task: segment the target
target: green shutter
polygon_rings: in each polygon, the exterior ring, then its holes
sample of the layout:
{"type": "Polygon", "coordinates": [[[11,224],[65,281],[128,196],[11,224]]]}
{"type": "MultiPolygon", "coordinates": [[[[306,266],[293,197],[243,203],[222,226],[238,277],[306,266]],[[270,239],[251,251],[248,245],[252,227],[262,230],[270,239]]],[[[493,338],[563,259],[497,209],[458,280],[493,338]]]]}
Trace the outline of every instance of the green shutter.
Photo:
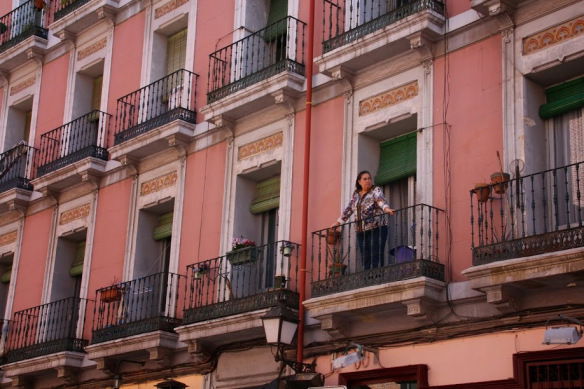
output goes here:
{"type": "Polygon", "coordinates": [[[549,88],[545,91],[547,103],[541,106],[539,112],[541,118],[546,119],[561,115],[565,113],[579,108],[584,106],[584,77],[578,79],[566,82],[562,84],[549,88]]]}
{"type": "Polygon", "coordinates": [[[85,253],[86,242],[84,241],[78,243],[77,246],[74,260],[69,271],[70,277],[77,277],[82,275],[85,253]]]}
{"type": "MultiPolygon", "coordinates": [[[[288,9],[288,4],[287,0],[270,0],[270,8],[266,25],[269,26],[287,17],[288,9]]],[[[277,40],[277,39],[286,34],[286,22],[282,21],[281,23],[266,30],[264,34],[264,40],[268,42],[277,40]]]]}
{"type": "Polygon", "coordinates": [[[173,216],[172,212],[161,215],[159,218],[159,224],[154,228],[153,237],[154,240],[162,240],[171,237],[172,233],[173,216]]]}
{"type": "Polygon", "coordinates": [[[12,265],[6,267],[0,276],[0,282],[4,284],[9,284],[11,279],[12,265]]]}
{"type": "Polygon", "coordinates": [[[415,174],[417,161],[416,144],[417,132],[413,132],[385,142],[380,144],[380,158],[378,172],[374,182],[378,185],[383,185],[415,174]]]}
{"type": "Polygon", "coordinates": [[[256,188],[256,193],[250,207],[250,212],[253,214],[258,214],[266,212],[279,207],[280,183],[280,177],[278,176],[257,183],[256,188]]]}
{"type": "Polygon", "coordinates": [[[93,79],[92,100],[92,104],[91,109],[94,110],[100,110],[101,106],[101,98],[102,92],[103,76],[101,75],[93,79]]]}

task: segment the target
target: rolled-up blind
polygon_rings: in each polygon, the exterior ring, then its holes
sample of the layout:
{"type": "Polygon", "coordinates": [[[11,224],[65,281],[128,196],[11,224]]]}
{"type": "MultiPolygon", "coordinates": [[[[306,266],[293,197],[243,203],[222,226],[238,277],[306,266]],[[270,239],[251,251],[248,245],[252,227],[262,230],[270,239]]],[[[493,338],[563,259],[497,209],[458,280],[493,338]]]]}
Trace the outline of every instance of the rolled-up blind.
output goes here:
{"type": "Polygon", "coordinates": [[[172,233],[173,216],[172,212],[161,215],[159,219],[158,225],[154,228],[153,237],[154,240],[160,240],[165,239],[171,237],[172,233]]]}
{"type": "Polygon", "coordinates": [[[556,86],[546,89],[545,93],[547,102],[540,107],[539,113],[542,119],[548,119],[565,113],[579,108],[584,107],[584,77],[569,81],[556,86]]]}
{"type": "Polygon", "coordinates": [[[416,142],[417,132],[413,132],[387,141],[380,144],[380,155],[379,166],[375,182],[378,185],[384,185],[390,182],[398,180],[415,174],[417,161],[416,142]]]}
{"type": "Polygon", "coordinates": [[[69,271],[70,276],[75,277],[81,276],[83,272],[83,268],[85,253],[86,242],[84,241],[78,243],[76,248],[75,257],[69,271]]]}
{"type": "Polygon", "coordinates": [[[279,207],[280,183],[280,177],[278,176],[257,183],[255,196],[250,206],[250,212],[253,214],[263,213],[279,207]]]}

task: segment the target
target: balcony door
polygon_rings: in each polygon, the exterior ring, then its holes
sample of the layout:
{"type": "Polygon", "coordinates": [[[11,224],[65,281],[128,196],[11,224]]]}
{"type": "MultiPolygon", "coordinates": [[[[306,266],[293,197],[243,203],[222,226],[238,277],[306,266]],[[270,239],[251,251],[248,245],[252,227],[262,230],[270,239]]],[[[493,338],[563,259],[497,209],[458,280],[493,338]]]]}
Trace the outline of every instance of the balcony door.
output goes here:
{"type": "Polygon", "coordinates": [[[413,207],[415,204],[416,168],[417,161],[416,144],[416,132],[414,132],[385,141],[380,144],[380,161],[377,175],[375,179],[376,184],[382,186],[385,197],[390,207],[399,211],[394,215],[387,218],[389,228],[388,241],[385,247],[388,252],[389,264],[396,263],[396,252],[403,252],[404,246],[415,251],[416,241],[416,216],[413,207]]]}

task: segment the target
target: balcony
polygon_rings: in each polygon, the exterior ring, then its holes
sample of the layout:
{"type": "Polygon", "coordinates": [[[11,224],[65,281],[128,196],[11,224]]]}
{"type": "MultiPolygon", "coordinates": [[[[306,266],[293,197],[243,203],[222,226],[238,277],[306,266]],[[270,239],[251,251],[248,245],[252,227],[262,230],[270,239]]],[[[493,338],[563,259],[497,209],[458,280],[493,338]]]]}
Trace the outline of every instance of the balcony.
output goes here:
{"type": "MultiPolygon", "coordinates": [[[[437,208],[423,204],[397,210],[394,216],[383,215],[372,218],[364,228],[360,222],[350,222],[335,228],[330,228],[314,232],[312,236],[312,283],[311,298],[305,302],[310,316],[320,319],[322,328],[332,334],[339,329],[332,325],[336,319],[352,310],[355,320],[363,311],[383,322],[387,311],[395,311],[397,316],[405,304],[407,316],[424,318],[433,307],[442,302],[446,267],[440,261],[446,250],[440,246],[440,232],[444,230],[444,212],[437,208]]],[[[348,318],[344,323],[350,327],[348,318]]]]}
{"type": "Polygon", "coordinates": [[[224,117],[234,120],[267,107],[287,97],[296,97],[302,92],[305,72],[305,36],[306,24],[298,19],[288,16],[229,45],[211,54],[209,60],[207,104],[202,110],[206,120],[224,117]]]}
{"type": "Polygon", "coordinates": [[[45,55],[48,33],[47,27],[50,13],[45,8],[41,9],[35,8],[35,0],[29,0],[0,18],[0,70],[4,71],[8,71],[24,63],[36,55],[45,55]]]}
{"type": "Polygon", "coordinates": [[[424,46],[429,42],[436,40],[443,34],[443,26],[445,22],[443,1],[439,0],[323,0],[323,55],[315,60],[319,67],[319,71],[340,78],[343,71],[354,72],[412,49],[424,46]]]}
{"type": "Polygon", "coordinates": [[[122,355],[130,355],[137,360],[141,358],[156,359],[162,350],[172,350],[177,347],[177,336],[174,332],[174,328],[182,322],[182,306],[185,276],[166,272],[162,272],[148,276],[98,289],[96,293],[96,310],[94,317],[91,345],[86,348],[90,359],[101,360],[122,355]]]}
{"type": "Polygon", "coordinates": [[[50,7],[50,12],[54,16],[50,26],[53,34],[61,39],[67,39],[94,25],[104,18],[108,18],[113,19],[119,8],[119,0],[51,0],[50,7]]]}
{"type": "Polygon", "coordinates": [[[25,207],[29,200],[33,189],[31,181],[33,166],[33,161],[35,149],[25,144],[20,144],[0,154],[0,205],[6,206],[10,209],[16,207],[25,207]]]}
{"type": "Polygon", "coordinates": [[[188,266],[187,271],[188,288],[185,306],[184,325],[176,329],[181,341],[189,343],[191,350],[211,349],[226,343],[262,338],[264,333],[261,318],[270,308],[282,303],[293,309],[298,309],[298,269],[299,245],[286,241],[280,241],[269,244],[230,252],[220,257],[188,266]]]}
{"type": "Polygon", "coordinates": [[[140,159],[164,150],[178,142],[189,142],[194,133],[196,118],[195,99],[197,74],[183,69],[175,72],[119,99],[117,103],[114,143],[110,150],[111,159],[140,159]]]}
{"type": "Polygon", "coordinates": [[[517,293],[533,287],[567,285],[584,272],[584,200],[582,196],[584,189],[584,162],[580,162],[519,177],[471,191],[471,227],[473,266],[463,273],[471,279],[474,288],[487,292],[488,300],[495,303],[508,299],[502,289],[514,289],[517,293]]]}
{"type": "Polygon", "coordinates": [[[40,191],[47,189],[58,191],[88,180],[92,177],[98,177],[104,173],[108,154],[106,147],[107,129],[111,118],[109,114],[96,110],[91,112],[42,135],[36,160],[37,166],[37,178],[35,182],[35,188],[40,191]]]}
{"type": "Polygon", "coordinates": [[[45,374],[47,370],[55,369],[63,371],[65,369],[79,369],[82,365],[84,349],[88,342],[83,337],[83,331],[86,313],[90,306],[89,300],[72,297],[24,310],[15,313],[8,332],[5,348],[4,363],[2,367],[6,376],[14,381],[24,376],[45,374]]]}

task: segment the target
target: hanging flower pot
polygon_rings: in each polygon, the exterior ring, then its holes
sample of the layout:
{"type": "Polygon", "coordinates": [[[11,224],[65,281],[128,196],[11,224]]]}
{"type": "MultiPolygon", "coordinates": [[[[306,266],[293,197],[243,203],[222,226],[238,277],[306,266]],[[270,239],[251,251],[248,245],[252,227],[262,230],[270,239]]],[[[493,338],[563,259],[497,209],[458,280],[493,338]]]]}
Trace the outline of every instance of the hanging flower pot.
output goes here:
{"type": "Polygon", "coordinates": [[[491,191],[491,187],[486,183],[477,183],[479,184],[475,184],[475,187],[473,191],[477,197],[478,201],[481,202],[487,202],[489,198],[491,191]]]}
{"type": "Polygon", "coordinates": [[[241,265],[256,261],[257,255],[257,248],[254,246],[250,247],[247,247],[234,250],[230,251],[231,252],[226,253],[227,258],[232,265],[241,265]]]}
{"type": "Polygon", "coordinates": [[[287,242],[283,242],[280,248],[280,250],[281,254],[285,257],[290,257],[294,248],[294,247],[291,243],[287,242]]]}
{"type": "Polygon", "coordinates": [[[493,186],[493,191],[498,194],[504,194],[508,186],[508,183],[510,179],[510,174],[502,172],[496,172],[492,174],[491,173],[490,179],[491,177],[491,183],[493,186]]]}
{"type": "Polygon", "coordinates": [[[286,284],[286,277],[282,275],[279,275],[274,277],[274,288],[279,289],[285,288],[286,284]]]}
{"type": "Polygon", "coordinates": [[[113,286],[109,288],[101,291],[101,301],[105,302],[106,303],[110,303],[118,301],[120,301],[122,296],[122,289],[117,286],[113,286]]]}
{"type": "Polygon", "coordinates": [[[2,34],[6,32],[8,28],[7,28],[6,24],[5,24],[1,22],[0,23],[0,34],[2,34]]]}
{"type": "Polygon", "coordinates": [[[35,9],[40,11],[40,10],[44,9],[44,8],[46,4],[44,0],[34,0],[34,7],[35,9]]]}
{"type": "Polygon", "coordinates": [[[327,230],[326,237],[327,244],[332,245],[334,245],[340,240],[341,236],[341,231],[340,231],[335,228],[332,228],[327,230]]]}
{"type": "Polygon", "coordinates": [[[331,277],[339,277],[343,275],[344,275],[347,265],[341,262],[337,262],[335,261],[329,265],[329,273],[331,277]]]}

